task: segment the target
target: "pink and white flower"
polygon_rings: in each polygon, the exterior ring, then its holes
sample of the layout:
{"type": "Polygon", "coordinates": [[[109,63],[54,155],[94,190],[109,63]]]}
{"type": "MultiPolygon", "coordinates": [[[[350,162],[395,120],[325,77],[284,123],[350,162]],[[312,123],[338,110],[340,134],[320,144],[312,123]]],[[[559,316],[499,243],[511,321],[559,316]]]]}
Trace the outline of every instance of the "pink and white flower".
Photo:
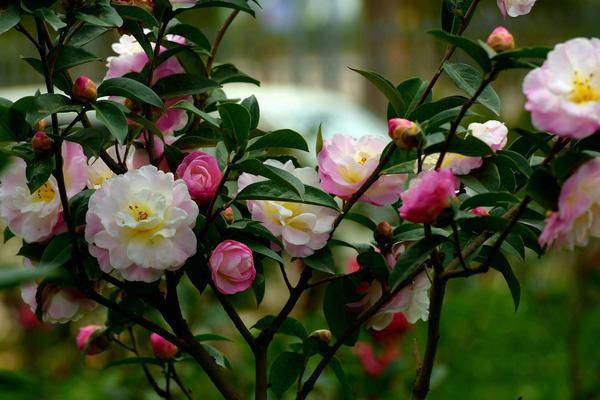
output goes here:
{"type": "Polygon", "coordinates": [[[256,273],[252,252],[250,248],[244,244],[233,240],[225,240],[218,245],[212,252],[209,260],[209,264],[211,271],[212,280],[219,291],[224,294],[233,294],[244,291],[250,287],[255,279],[256,273]]]}
{"type": "MultiPolygon", "coordinates": [[[[45,241],[53,235],[58,224],[61,219],[62,208],[56,179],[52,176],[39,188],[32,194],[27,186],[26,169],[26,164],[24,160],[15,157],[11,160],[10,164],[2,173],[0,177],[0,215],[6,222],[12,232],[29,243],[45,241]]],[[[68,197],[72,197],[83,189],[86,184],[86,166],[87,160],[80,145],[69,142],[63,142],[62,149],[62,155],[64,159],[63,171],[68,197]]]]}
{"type": "Polygon", "coordinates": [[[114,269],[126,280],[151,282],[159,278],[165,270],[175,270],[181,267],[189,257],[196,253],[196,238],[192,230],[199,212],[198,207],[191,198],[183,180],[175,180],[173,174],[160,171],[153,166],[144,166],[137,170],[132,170],[108,180],[90,198],[86,222],[85,237],[89,245],[89,252],[97,258],[101,269],[108,273],[114,269]]]}
{"type": "Polygon", "coordinates": [[[600,238],[600,158],[595,158],[582,165],[564,182],[559,196],[558,211],[551,212],[545,222],[545,226],[538,241],[542,246],[565,247],[572,249],[576,246],[583,246],[587,244],[590,236],[600,238]]]}
{"type": "Polygon", "coordinates": [[[198,151],[190,153],[186,156],[178,167],[176,172],[178,177],[184,180],[187,186],[191,196],[200,205],[207,205],[214,197],[221,180],[222,174],[217,162],[216,158],[207,153],[198,151]]]}
{"type": "MultiPolygon", "coordinates": [[[[323,147],[317,158],[322,187],[326,191],[347,200],[357,191],[373,172],[377,166],[383,150],[389,141],[383,137],[371,136],[364,136],[358,139],[340,134],[336,134],[333,138],[324,142],[323,147]]],[[[404,183],[408,177],[404,174],[382,176],[373,184],[359,200],[371,203],[378,206],[391,204],[398,200],[404,183]]]]}
{"type": "Polygon", "coordinates": [[[422,172],[410,182],[409,189],[402,194],[402,205],[399,210],[400,216],[406,220],[415,223],[432,223],[441,213],[445,209],[450,206],[450,202],[452,198],[456,197],[456,191],[459,187],[459,182],[450,169],[440,169],[442,170],[426,171],[422,172]]]}
{"type": "Polygon", "coordinates": [[[600,129],[600,39],[576,38],[556,46],[548,55],[547,59],[542,66],[531,71],[525,78],[523,85],[523,89],[527,99],[525,107],[532,115],[532,121],[535,127],[541,130],[545,130],[558,136],[579,139],[589,136],[600,129]]]}
{"type": "Polygon", "coordinates": [[[497,0],[498,7],[505,18],[507,15],[511,17],[515,17],[528,14],[530,12],[536,1],[537,0],[497,0]]]}
{"type": "MultiPolygon", "coordinates": [[[[265,200],[252,200],[247,202],[247,206],[252,215],[252,219],[262,222],[264,226],[283,242],[284,248],[288,254],[294,257],[305,257],[313,254],[316,250],[320,249],[326,245],[330,233],[333,228],[333,222],[338,214],[335,210],[325,207],[301,203],[265,200]]],[[[266,160],[265,164],[282,169],[293,174],[306,185],[319,187],[319,178],[314,169],[308,167],[302,168],[296,168],[290,160],[284,164],[276,160],[266,160]]],[[[242,173],[238,180],[238,191],[251,184],[266,179],[247,173],[242,173]]]]}

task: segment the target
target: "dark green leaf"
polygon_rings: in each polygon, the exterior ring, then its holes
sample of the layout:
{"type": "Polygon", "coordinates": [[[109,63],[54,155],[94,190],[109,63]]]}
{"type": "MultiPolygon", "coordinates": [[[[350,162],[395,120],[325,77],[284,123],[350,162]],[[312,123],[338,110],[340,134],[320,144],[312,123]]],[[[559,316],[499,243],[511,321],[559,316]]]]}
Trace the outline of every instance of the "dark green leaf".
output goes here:
{"type": "Polygon", "coordinates": [[[152,105],[159,108],[164,109],[164,104],[158,95],[151,89],[145,85],[133,79],[122,77],[113,78],[104,81],[98,88],[98,97],[109,96],[119,96],[127,98],[152,105]]]}
{"type": "Polygon", "coordinates": [[[194,43],[202,48],[206,50],[211,50],[211,45],[209,41],[203,33],[199,29],[192,25],[184,24],[177,24],[170,28],[168,33],[181,36],[194,43]]]}
{"type": "Polygon", "coordinates": [[[486,159],[484,162],[482,167],[468,175],[458,177],[464,184],[478,193],[494,192],[499,190],[501,182],[501,180],[498,168],[494,163],[486,159]]]}
{"type": "MultiPolygon", "coordinates": [[[[295,319],[287,316],[276,333],[290,336],[299,338],[303,340],[308,337],[306,330],[302,324],[302,323],[295,319]]],[[[262,331],[270,326],[275,318],[273,315],[269,315],[262,318],[251,327],[262,331]]]]}
{"type": "MultiPolygon", "coordinates": [[[[500,272],[503,276],[510,290],[513,300],[515,308],[516,312],[520,302],[520,285],[518,279],[515,275],[509,263],[501,252],[496,251],[491,261],[490,266],[500,272]]],[[[488,257],[491,252],[491,248],[488,246],[484,246],[480,255],[482,257],[488,257]]]]}
{"type": "MultiPolygon", "coordinates": [[[[400,83],[396,88],[396,89],[406,104],[402,114],[397,114],[391,104],[389,104],[387,113],[388,119],[398,117],[402,117],[411,114],[417,106],[418,103],[425,91],[428,85],[428,81],[424,81],[419,78],[411,78],[400,83]]],[[[430,101],[431,93],[428,96],[424,101],[426,103],[430,101]]]]}
{"type": "Polygon", "coordinates": [[[110,142],[112,137],[110,132],[104,127],[97,128],[84,128],[70,134],[63,139],[80,144],[88,149],[98,158],[100,151],[104,148],[106,144],[110,142]]]}
{"type": "Polygon", "coordinates": [[[507,204],[511,204],[519,202],[519,198],[509,193],[503,192],[489,192],[475,195],[463,201],[460,207],[461,209],[465,210],[483,206],[485,207],[489,207],[506,206],[507,204]]]}
{"type": "Polygon", "coordinates": [[[408,117],[409,120],[420,122],[426,121],[443,112],[461,107],[468,99],[462,96],[450,96],[431,103],[425,103],[414,110],[408,117]]]}
{"type": "Polygon", "coordinates": [[[235,164],[233,168],[241,172],[246,172],[255,175],[261,176],[288,187],[296,192],[300,198],[303,198],[305,193],[304,184],[292,174],[285,170],[269,165],[261,163],[258,159],[246,159],[235,164]]]}
{"type": "Polygon", "coordinates": [[[269,372],[269,381],[271,389],[277,398],[281,398],[283,395],[297,379],[304,367],[306,360],[302,354],[290,352],[284,352],[277,357],[271,366],[269,372]]]}
{"type": "Polygon", "coordinates": [[[27,113],[26,120],[30,125],[35,125],[40,120],[54,113],[79,112],[81,111],[81,105],[75,103],[69,98],[63,95],[47,93],[35,97],[35,99],[32,103],[27,113]]]}
{"type": "Polygon", "coordinates": [[[11,231],[9,227],[7,227],[4,229],[3,236],[3,242],[5,243],[12,238],[15,237],[15,234],[11,231]]]}
{"type": "MultiPolygon", "coordinates": [[[[329,327],[333,335],[339,338],[345,331],[356,319],[358,314],[349,310],[347,304],[358,300],[362,297],[357,293],[355,284],[349,279],[341,279],[330,282],[325,289],[325,296],[323,300],[323,311],[329,327]]],[[[350,346],[355,343],[359,335],[359,331],[355,329],[355,332],[343,343],[350,346]]]]}
{"type": "MultiPolygon", "coordinates": [[[[32,194],[48,181],[54,167],[54,157],[45,157],[43,158],[36,158],[27,162],[26,171],[27,184],[29,189],[32,194]]],[[[53,194],[58,196],[58,193],[53,194]]]]}
{"type": "Polygon", "coordinates": [[[407,279],[409,279],[419,266],[425,262],[433,250],[447,239],[445,236],[437,235],[430,235],[432,236],[420,240],[408,248],[397,261],[391,273],[389,281],[390,289],[394,290],[407,279]]]}
{"type": "Polygon", "coordinates": [[[20,22],[21,16],[19,8],[17,4],[9,4],[0,6],[0,34],[5,33],[20,22]]]}
{"type": "Polygon", "coordinates": [[[117,366],[128,365],[146,365],[150,364],[151,365],[164,366],[164,361],[155,358],[145,357],[130,357],[132,358],[127,358],[111,362],[104,366],[104,369],[106,369],[117,366]]]}
{"type": "Polygon", "coordinates": [[[317,154],[318,155],[321,151],[323,147],[323,138],[322,127],[322,123],[320,123],[318,128],[317,133],[315,147],[315,154],[317,154]]]}
{"type": "Polygon", "coordinates": [[[35,10],[33,14],[37,17],[42,19],[56,31],[66,26],[66,23],[59,17],[55,11],[49,8],[39,8],[35,10]]]}
{"type": "Polygon", "coordinates": [[[94,2],[94,4],[80,9],[75,13],[75,17],[80,20],[88,23],[92,25],[107,27],[119,27],[123,24],[123,20],[121,17],[111,5],[109,0],[100,0],[94,2]]]}
{"type": "Polygon", "coordinates": [[[173,109],[183,109],[192,112],[200,117],[209,124],[214,127],[219,128],[220,126],[220,121],[216,118],[207,113],[202,111],[193,105],[193,104],[186,100],[182,100],[169,107],[173,109]]]}
{"type": "Polygon", "coordinates": [[[219,84],[212,80],[198,75],[186,74],[184,73],[167,76],[157,81],[153,88],[156,93],[162,98],[170,98],[187,96],[204,93],[219,87],[219,84]]]}
{"type": "Polygon", "coordinates": [[[416,167],[416,163],[415,159],[410,161],[404,162],[385,169],[381,171],[380,175],[399,174],[415,173],[416,167]]]}
{"type": "Polygon", "coordinates": [[[381,253],[377,253],[371,249],[367,251],[362,253],[357,256],[357,262],[364,268],[371,271],[378,281],[382,282],[387,282],[390,272],[390,268],[386,260],[381,253]]]}
{"type": "Polygon", "coordinates": [[[458,33],[463,22],[464,17],[473,0],[442,0],[441,21],[442,29],[450,33],[458,33]]]}
{"type": "Polygon", "coordinates": [[[80,29],[75,32],[69,41],[68,44],[76,47],[80,47],[85,45],[94,40],[104,33],[108,32],[107,28],[86,24],[84,24],[80,29]]]}
{"type": "Polygon", "coordinates": [[[206,334],[200,334],[194,335],[194,338],[200,342],[207,341],[232,341],[228,338],[217,334],[208,333],[206,334]]]}
{"type": "Polygon", "coordinates": [[[260,117],[260,108],[256,97],[253,95],[243,100],[241,104],[248,110],[251,116],[251,122],[250,129],[256,129],[259,123],[260,117]]]}
{"type": "Polygon", "coordinates": [[[249,132],[251,124],[251,116],[247,109],[242,105],[234,103],[225,103],[218,106],[217,108],[223,124],[223,128],[226,132],[225,143],[230,151],[244,150],[247,144],[249,132]]]}
{"type": "Polygon", "coordinates": [[[333,256],[328,246],[316,251],[315,253],[309,256],[302,258],[305,265],[312,269],[316,270],[330,274],[335,274],[336,271],[333,256]]]}
{"type": "Polygon", "coordinates": [[[526,190],[529,196],[547,210],[557,210],[558,200],[560,192],[560,187],[556,179],[547,167],[541,167],[535,169],[529,179],[526,190]]]}
{"type": "Polygon", "coordinates": [[[14,267],[4,266],[0,268],[0,290],[3,290],[20,286],[26,283],[45,278],[52,278],[57,276],[61,273],[57,266],[39,266],[34,268],[14,267]]]}
{"type": "Polygon", "coordinates": [[[508,225],[508,220],[500,217],[489,215],[491,216],[484,216],[463,218],[456,220],[462,229],[478,233],[486,231],[490,231],[499,232],[504,230],[508,225]]]}
{"type": "Polygon", "coordinates": [[[289,129],[282,129],[280,130],[272,131],[252,141],[249,145],[247,150],[249,151],[276,148],[290,148],[304,151],[308,151],[308,146],[303,136],[297,132],[289,129]]]}
{"type": "Polygon", "coordinates": [[[333,371],[340,384],[340,389],[342,397],[342,400],[352,400],[352,392],[351,385],[344,372],[341,362],[335,357],[330,360],[329,366],[333,371]]]}
{"type": "Polygon", "coordinates": [[[527,177],[531,175],[533,171],[527,159],[521,154],[511,150],[501,150],[496,153],[496,156],[500,156],[500,157],[504,156],[509,158],[515,165],[517,170],[527,177]]]}
{"type": "Polygon", "coordinates": [[[261,181],[249,185],[238,193],[237,200],[269,200],[295,202],[317,205],[323,206],[338,210],[338,205],[332,197],[319,189],[306,185],[304,198],[302,198],[294,191],[285,186],[272,181],[261,181]]]}
{"type": "Polygon", "coordinates": [[[359,73],[367,79],[388,99],[397,116],[401,117],[406,115],[406,111],[408,108],[408,103],[401,95],[394,85],[380,75],[374,72],[361,70],[350,68],[352,70],[359,73]]]}
{"type": "MultiPolygon", "coordinates": [[[[60,51],[57,58],[54,70],[56,74],[56,72],[60,72],[73,67],[86,63],[93,61],[99,61],[100,59],[95,55],[80,47],[75,47],[70,45],[60,46],[60,51]]],[[[51,54],[50,57],[54,57],[51,54]]]]}
{"type": "Polygon", "coordinates": [[[546,47],[536,47],[532,48],[521,48],[509,51],[502,52],[498,54],[493,59],[497,61],[508,59],[531,58],[545,59],[549,52],[553,49],[546,47]]]}
{"type": "Polygon", "coordinates": [[[98,101],[92,105],[96,113],[96,118],[105,126],[115,139],[117,139],[119,143],[124,144],[128,131],[128,124],[127,119],[120,107],[110,101],[98,101]]]}
{"type": "Polygon", "coordinates": [[[201,345],[211,356],[217,365],[223,368],[231,369],[231,365],[227,359],[220,351],[213,347],[207,344],[203,343],[201,343],[201,345]]]}
{"type": "Polygon", "coordinates": [[[484,72],[489,72],[492,68],[492,64],[485,50],[475,42],[467,38],[449,33],[441,30],[434,30],[427,32],[429,33],[438,39],[462,49],[480,65],[484,72]]]}
{"type": "Polygon", "coordinates": [[[355,222],[373,231],[377,228],[377,224],[373,220],[366,216],[361,214],[355,213],[349,213],[345,215],[345,219],[355,222]]]}
{"type": "Polygon", "coordinates": [[[43,264],[51,264],[60,266],[64,264],[71,259],[71,253],[72,243],[71,238],[69,233],[65,233],[54,237],[49,243],[42,255],[40,262],[43,264]]]}
{"type": "MultiPolygon", "coordinates": [[[[492,152],[491,148],[483,141],[473,136],[469,135],[463,139],[459,137],[454,136],[448,147],[448,152],[461,154],[467,156],[486,156],[491,154],[492,152]]],[[[425,147],[425,154],[440,153],[445,143],[437,143],[437,144],[425,147]]]]}
{"type": "Polygon", "coordinates": [[[194,8],[215,7],[222,7],[229,8],[242,11],[247,13],[255,17],[255,12],[249,6],[247,0],[198,0],[194,8]]]}
{"type": "MultiPolygon", "coordinates": [[[[138,21],[142,22],[144,27],[150,28],[156,26],[158,26],[158,22],[155,17],[148,12],[145,8],[139,6],[131,5],[127,5],[113,4],[112,6],[122,18],[134,21],[138,21]]],[[[179,34],[172,32],[168,32],[174,34],[179,34]]]]}
{"type": "MultiPolygon", "coordinates": [[[[444,69],[456,86],[466,92],[469,96],[473,96],[477,91],[482,82],[482,77],[479,71],[467,64],[453,64],[446,62],[444,65],[444,69]]],[[[486,87],[477,99],[478,102],[488,108],[498,116],[500,112],[500,100],[498,96],[491,86],[492,85],[487,85],[486,87]]]]}
{"type": "Polygon", "coordinates": [[[219,64],[221,65],[214,66],[211,72],[210,78],[222,85],[228,83],[232,83],[236,82],[241,83],[249,83],[257,85],[261,85],[259,81],[238,70],[234,65],[230,64],[219,64]]]}

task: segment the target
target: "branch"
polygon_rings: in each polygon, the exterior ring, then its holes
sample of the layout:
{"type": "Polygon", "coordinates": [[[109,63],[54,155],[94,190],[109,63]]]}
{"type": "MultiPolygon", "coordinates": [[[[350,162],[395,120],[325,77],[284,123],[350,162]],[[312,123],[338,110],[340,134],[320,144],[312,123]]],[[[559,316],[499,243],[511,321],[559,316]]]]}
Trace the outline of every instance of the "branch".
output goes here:
{"type": "MultiPolygon", "coordinates": [[[[158,385],[156,381],[145,364],[141,364],[142,368],[147,379],[153,389],[157,394],[159,396],[166,399],[170,399],[170,395],[158,385]]],[[[131,350],[138,358],[140,355],[137,346],[135,336],[132,328],[130,326],[128,329],[131,338],[132,346],[131,350]]]]}
{"type": "Polygon", "coordinates": [[[228,17],[219,31],[218,31],[212,46],[210,54],[207,60],[206,67],[206,77],[210,77],[211,70],[222,40],[227,30],[233,21],[239,13],[239,10],[234,10],[228,17]]]}
{"type": "Polygon", "coordinates": [[[223,294],[219,292],[212,280],[209,280],[209,284],[223,308],[236,328],[240,334],[244,339],[252,350],[254,350],[256,346],[256,342],[254,337],[248,329],[231,303],[223,294]]]}

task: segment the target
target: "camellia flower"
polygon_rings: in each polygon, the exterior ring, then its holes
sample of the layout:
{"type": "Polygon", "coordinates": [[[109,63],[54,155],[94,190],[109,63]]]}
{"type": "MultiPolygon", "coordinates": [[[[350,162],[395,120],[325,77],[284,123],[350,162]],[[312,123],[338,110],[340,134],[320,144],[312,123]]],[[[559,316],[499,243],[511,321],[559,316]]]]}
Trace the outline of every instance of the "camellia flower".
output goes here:
{"type": "Polygon", "coordinates": [[[452,198],[456,197],[455,191],[459,188],[459,182],[450,169],[440,169],[442,170],[426,171],[422,172],[410,182],[409,189],[402,194],[402,205],[399,210],[400,216],[406,220],[415,223],[432,223],[441,213],[445,209],[449,206],[452,198]]]}
{"type": "MultiPolygon", "coordinates": [[[[330,233],[333,228],[333,222],[338,214],[335,210],[326,207],[300,203],[265,200],[252,200],[247,202],[247,206],[252,215],[252,218],[259,221],[277,237],[281,239],[288,254],[294,257],[307,257],[326,245],[330,233]]],[[[288,161],[284,164],[276,160],[266,160],[265,164],[285,170],[298,178],[306,185],[319,187],[319,178],[314,169],[308,167],[296,169],[292,162],[288,161]]],[[[264,180],[264,178],[243,172],[238,179],[238,187],[240,191],[250,184],[264,180]]]]}
{"type": "MultiPolygon", "coordinates": [[[[76,338],[76,344],[80,353],[85,349],[86,345],[92,336],[97,332],[103,331],[104,327],[97,325],[88,325],[80,328],[78,334],[76,338]]],[[[99,341],[93,338],[92,341],[89,345],[86,351],[86,355],[95,355],[100,353],[104,351],[106,347],[104,343],[99,343],[99,341]]]]}
{"type": "Polygon", "coordinates": [[[525,78],[523,85],[523,89],[527,99],[525,107],[532,115],[532,121],[535,127],[541,130],[545,130],[562,137],[577,139],[583,138],[592,134],[600,128],[600,39],[576,38],[556,46],[548,55],[547,59],[542,66],[531,71],[525,78]]]}
{"type": "MultiPolygon", "coordinates": [[[[482,124],[480,123],[473,123],[469,124],[468,129],[469,134],[483,141],[495,152],[502,149],[506,145],[507,141],[508,130],[503,122],[494,120],[490,120],[482,124]]],[[[483,163],[483,157],[466,156],[455,153],[447,153],[444,158],[441,167],[451,169],[454,174],[459,175],[465,175],[473,170],[481,167],[483,163]]],[[[437,157],[433,158],[437,161],[437,157]]]]}
{"type": "Polygon", "coordinates": [[[497,0],[498,7],[505,18],[507,15],[511,17],[515,17],[528,14],[531,10],[534,5],[536,0],[497,0]]]}
{"type": "Polygon", "coordinates": [[[219,291],[224,294],[234,294],[245,290],[250,287],[255,278],[256,274],[252,252],[250,248],[244,244],[233,240],[225,240],[216,247],[211,254],[209,262],[213,282],[219,291]]]}
{"type": "MultiPolygon", "coordinates": [[[[388,142],[385,138],[374,136],[364,136],[359,139],[337,134],[331,139],[324,142],[323,147],[317,158],[322,187],[326,191],[347,200],[359,189],[377,167],[382,152],[388,142]]],[[[402,185],[406,180],[406,174],[384,175],[374,183],[359,200],[371,203],[378,206],[391,204],[398,200],[402,189],[402,185]]]]}
{"type": "MultiPolygon", "coordinates": [[[[29,243],[45,241],[53,235],[55,229],[61,218],[62,208],[56,179],[52,176],[32,194],[27,186],[26,169],[26,164],[24,160],[15,157],[5,169],[0,177],[0,215],[6,222],[12,232],[29,243]]],[[[68,197],[72,197],[83,189],[86,183],[86,159],[81,146],[70,142],[63,142],[62,153],[64,160],[63,170],[68,197]]]]}
{"type": "Polygon", "coordinates": [[[178,352],[178,348],[172,343],[156,333],[152,333],[149,338],[151,347],[154,354],[156,358],[163,360],[168,360],[173,358],[178,352]]]}
{"type": "Polygon", "coordinates": [[[583,246],[587,244],[589,237],[600,237],[600,158],[594,158],[581,166],[564,182],[559,196],[558,211],[552,212],[545,221],[545,226],[539,239],[540,245],[545,245],[572,249],[576,246],[583,246]]]}
{"type": "Polygon", "coordinates": [[[201,206],[209,203],[215,195],[218,187],[221,180],[222,174],[217,162],[216,158],[207,153],[198,151],[190,153],[186,156],[178,167],[176,172],[179,178],[183,179],[187,186],[191,196],[201,206]]]}
{"type": "Polygon", "coordinates": [[[90,198],[86,221],[85,237],[89,245],[89,252],[98,259],[101,269],[108,273],[115,269],[127,280],[151,282],[159,278],[165,270],[175,270],[181,267],[187,259],[196,252],[196,238],[192,230],[199,212],[197,204],[191,199],[185,183],[181,180],[175,180],[173,174],[160,171],[153,166],[144,166],[137,170],[132,170],[108,180],[90,198]]]}

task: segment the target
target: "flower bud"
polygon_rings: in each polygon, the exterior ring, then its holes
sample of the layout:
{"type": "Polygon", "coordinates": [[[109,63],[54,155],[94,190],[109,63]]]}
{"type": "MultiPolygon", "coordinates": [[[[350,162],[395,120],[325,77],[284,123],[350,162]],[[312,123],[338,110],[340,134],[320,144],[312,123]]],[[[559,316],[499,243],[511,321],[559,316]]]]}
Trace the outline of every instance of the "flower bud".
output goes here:
{"type": "Polygon", "coordinates": [[[395,118],[388,121],[389,135],[399,149],[409,150],[418,146],[422,139],[421,131],[417,124],[410,120],[399,118],[395,118]]]}
{"type": "Polygon", "coordinates": [[[515,47],[515,43],[514,39],[512,35],[506,28],[502,27],[496,27],[487,38],[487,44],[493,49],[497,52],[501,52],[509,50],[513,50],[515,47]]]}
{"type": "Polygon", "coordinates": [[[476,207],[471,210],[471,213],[478,216],[489,216],[490,214],[488,210],[482,207],[476,207]]]}
{"type": "Polygon", "coordinates": [[[73,98],[83,103],[89,103],[94,102],[97,98],[97,88],[95,84],[92,80],[85,76],[79,76],[74,83],[72,89],[72,98],[73,98]]]}
{"type": "Polygon", "coordinates": [[[234,213],[232,207],[229,207],[227,208],[221,212],[221,215],[228,224],[231,224],[234,220],[234,213]]]}
{"type": "Polygon", "coordinates": [[[374,238],[381,249],[391,242],[393,235],[393,229],[391,225],[386,221],[381,221],[377,226],[374,232],[374,238]]]}
{"type": "Polygon", "coordinates": [[[150,336],[150,343],[155,357],[159,359],[164,360],[172,359],[177,354],[178,350],[177,346],[176,346],[156,333],[152,333],[150,336]]]}
{"type": "Polygon", "coordinates": [[[94,325],[88,325],[80,328],[76,340],[77,347],[80,352],[84,350],[87,344],[86,355],[93,355],[98,354],[104,351],[108,346],[108,341],[106,336],[102,332],[104,328],[102,326],[94,325]],[[88,345],[88,343],[93,335],[95,335],[91,340],[93,341],[88,345]]]}
{"type": "Polygon", "coordinates": [[[47,125],[47,124],[46,120],[42,119],[38,121],[35,126],[34,128],[35,132],[44,130],[44,129],[47,125]]]}
{"type": "Polygon", "coordinates": [[[46,155],[52,152],[54,142],[52,138],[49,137],[46,133],[42,131],[38,131],[33,135],[31,142],[33,150],[36,155],[41,156],[46,155]]]}
{"type": "Polygon", "coordinates": [[[320,329],[312,332],[309,336],[317,339],[327,344],[328,343],[330,342],[332,338],[332,334],[330,330],[324,329],[320,329]]]}

